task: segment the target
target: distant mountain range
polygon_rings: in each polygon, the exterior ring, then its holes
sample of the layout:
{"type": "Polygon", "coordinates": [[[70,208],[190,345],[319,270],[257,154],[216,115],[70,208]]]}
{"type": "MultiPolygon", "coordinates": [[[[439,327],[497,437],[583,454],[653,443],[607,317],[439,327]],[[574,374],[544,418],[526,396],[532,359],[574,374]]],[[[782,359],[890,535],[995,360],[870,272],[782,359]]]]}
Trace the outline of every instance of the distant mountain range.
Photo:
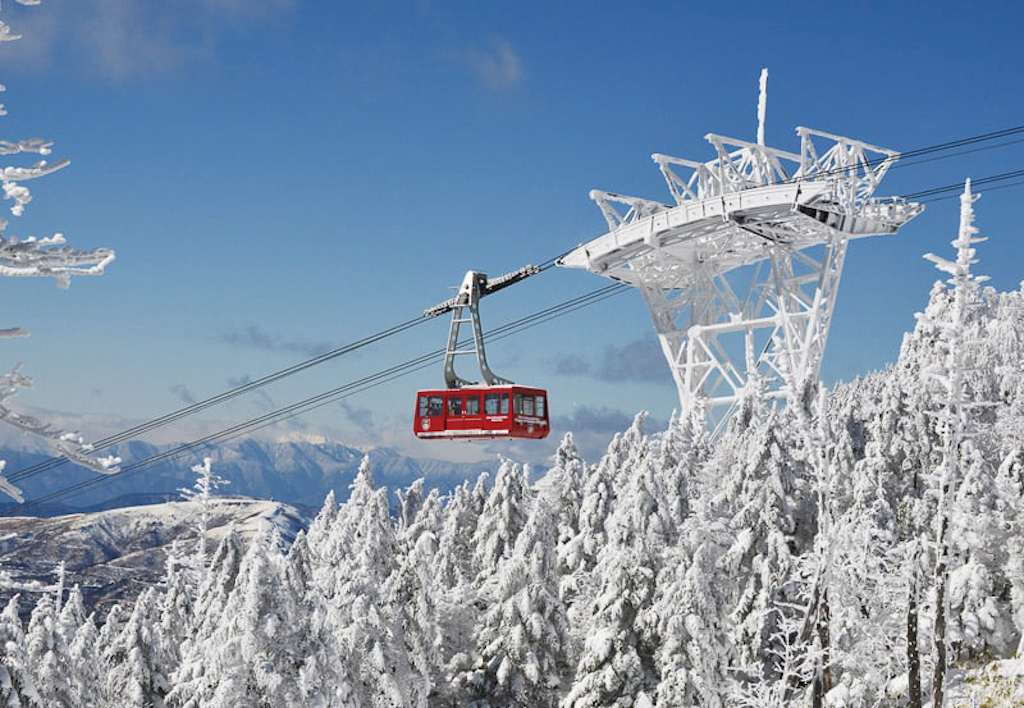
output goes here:
{"type": "MultiPolygon", "coordinates": [[[[48,516],[176,500],[181,498],[179,489],[193,486],[196,476],[190,468],[204,457],[211,457],[213,472],[231,482],[218,493],[285,502],[308,512],[318,510],[329,490],[334,490],[339,502],[347,498],[349,487],[364,456],[369,455],[376,483],[393,490],[404,488],[420,477],[426,477],[428,486],[448,490],[483,471],[496,469],[498,461],[468,464],[413,459],[386,448],[364,451],[335,442],[264,442],[248,439],[236,443],[202,449],[109,477],[105,477],[68,463],[49,469],[44,469],[16,482],[29,502],[81,484],[88,485],[39,505],[20,506],[0,498],[0,513],[48,516]]],[[[24,450],[0,448],[0,459],[7,459],[6,476],[18,478],[19,474],[51,459],[46,454],[24,450]]],[[[121,456],[123,468],[171,449],[176,446],[159,447],[140,441],[131,441],[102,452],[121,456]]]]}

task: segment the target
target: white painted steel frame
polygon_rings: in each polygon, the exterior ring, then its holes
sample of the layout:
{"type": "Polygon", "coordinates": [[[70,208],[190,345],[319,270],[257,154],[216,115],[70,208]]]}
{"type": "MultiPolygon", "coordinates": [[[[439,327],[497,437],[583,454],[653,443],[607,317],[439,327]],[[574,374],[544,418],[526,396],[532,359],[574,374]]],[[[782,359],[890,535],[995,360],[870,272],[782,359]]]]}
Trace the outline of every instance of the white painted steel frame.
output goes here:
{"type": "Polygon", "coordinates": [[[563,256],[558,265],[586,269],[639,288],[649,309],[685,409],[734,407],[756,387],[764,400],[792,397],[801,382],[818,377],[849,239],[895,232],[924,208],[897,198],[876,200],[872,195],[899,153],[828,133],[799,126],[800,154],[712,134],[705,136],[715,150],[716,159],[701,163],[660,154],[653,155],[675,201],[673,205],[596,190],[590,192],[608,223],[609,231],[563,256]]]}

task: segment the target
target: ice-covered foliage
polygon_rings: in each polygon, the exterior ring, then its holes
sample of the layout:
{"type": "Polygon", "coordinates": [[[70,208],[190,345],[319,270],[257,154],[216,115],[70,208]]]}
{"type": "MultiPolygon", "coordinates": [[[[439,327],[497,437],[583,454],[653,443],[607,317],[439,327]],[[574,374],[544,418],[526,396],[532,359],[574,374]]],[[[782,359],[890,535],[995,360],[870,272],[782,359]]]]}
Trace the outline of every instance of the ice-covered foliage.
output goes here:
{"type": "Polygon", "coordinates": [[[489,577],[481,591],[481,596],[488,608],[477,630],[477,665],[464,676],[468,691],[477,704],[494,707],[528,705],[553,708],[560,698],[563,677],[567,674],[571,643],[565,609],[558,594],[556,513],[541,496],[535,500],[525,525],[517,537],[512,554],[501,561],[496,573],[489,577]]]}
{"type": "MultiPolygon", "coordinates": [[[[19,277],[53,277],[61,288],[68,288],[73,275],[100,275],[115,258],[114,252],[106,247],[87,251],[76,251],[67,246],[65,237],[60,233],[42,237],[31,236],[20,238],[7,235],[9,220],[0,216],[0,276],[19,277]]],[[[92,450],[77,434],[58,430],[33,417],[13,411],[5,404],[18,390],[32,385],[31,379],[20,372],[20,365],[0,377],[0,421],[51,441],[58,453],[79,464],[104,474],[117,473],[120,460],[114,457],[93,457],[92,450]]],[[[22,216],[33,195],[25,183],[51,174],[71,164],[65,159],[50,163],[45,158],[26,162],[23,156],[34,154],[44,158],[51,153],[52,143],[40,138],[0,140],[0,184],[3,200],[13,202],[9,212],[16,217],[22,216]]],[[[20,502],[22,498],[19,488],[4,479],[0,479],[0,491],[20,502]]],[[[21,38],[5,22],[0,21],[0,43],[21,38]]],[[[0,337],[27,336],[26,330],[17,327],[0,330],[0,337]]],[[[22,5],[37,5],[40,0],[17,0],[22,5]]],[[[0,117],[7,113],[0,103],[0,117]]]]}
{"type": "Polygon", "coordinates": [[[196,480],[192,487],[179,489],[182,498],[192,503],[197,507],[196,516],[196,533],[195,550],[191,557],[190,580],[195,588],[205,579],[207,567],[207,537],[209,529],[210,507],[213,494],[218,488],[230,483],[212,471],[212,458],[206,457],[201,464],[194,465],[191,469],[196,475],[196,480]]]}

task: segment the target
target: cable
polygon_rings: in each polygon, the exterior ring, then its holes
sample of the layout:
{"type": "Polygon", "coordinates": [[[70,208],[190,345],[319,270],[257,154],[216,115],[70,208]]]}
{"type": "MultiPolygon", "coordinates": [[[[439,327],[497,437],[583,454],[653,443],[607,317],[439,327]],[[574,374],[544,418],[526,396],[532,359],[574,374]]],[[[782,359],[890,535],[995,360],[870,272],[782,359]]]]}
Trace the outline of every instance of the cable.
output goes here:
{"type": "MultiPolygon", "coordinates": [[[[892,168],[911,166],[940,159],[944,159],[980,151],[980,149],[964,151],[950,155],[926,160],[913,160],[913,158],[955,148],[1024,133],[1024,125],[964,138],[902,152],[898,153],[895,157],[898,161],[893,163],[892,168]]],[[[866,167],[874,167],[895,158],[883,157],[863,161],[866,167]]],[[[831,170],[815,173],[811,176],[816,177],[845,172],[848,167],[838,167],[831,170]]],[[[982,149],[993,149],[1022,142],[1019,139],[982,149]]]]}
{"type": "MultiPolygon", "coordinates": [[[[36,499],[31,500],[7,513],[8,515],[38,506],[52,500],[82,492],[131,476],[160,461],[174,459],[197,448],[216,442],[223,442],[328,404],[339,399],[391,381],[395,379],[434,364],[443,357],[445,349],[439,349],[377,372],[331,390],[313,396],[276,410],[130,464],[114,475],[92,477],[70,487],[52,492],[36,499]]],[[[503,325],[492,332],[490,341],[499,340],[600,301],[631,288],[623,283],[614,283],[503,325]]],[[[467,341],[459,343],[459,347],[468,345],[467,341]]]]}
{"type": "MultiPolygon", "coordinates": [[[[267,375],[237,387],[156,418],[137,425],[92,443],[92,448],[98,450],[123,441],[193,414],[261,387],[280,380],[309,368],[352,352],[427,321],[421,316],[404,322],[367,337],[267,375]]],[[[63,464],[68,461],[66,457],[56,456],[24,469],[8,477],[9,481],[16,482],[63,464]]]]}
{"type": "Polygon", "coordinates": [[[964,150],[946,155],[942,155],[925,159],[908,161],[901,161],[892,166],[892,169],[915,166],[930,162],[946,159],[1007,147],[1012,145],[1024,143],[1024,137],[1018,139],[1004,142],[993,145],[964,150]]]}
{"type": "MultiPolygon", "coordinates": [[[[924,190],[906,195],[905,198],[910,200],[923,198],[953,191],[958,191],[964,189],[964,183],[961,182],[953,184],[924,190]]],[[[971,180],[972,186],[981,186],[1002,181],[1024,177],[1024,169],[1022,169],[982,178],[971,180]]]]}
{"type": "MultiPolygon", "coordinates": [[[[404,322],[352,343],[311,358],[192,404],[91,443],[93,450],[100,450],[196,413],[315,366],[347,354],[423,323],[428,319],[421,316],[404,322]]],[[[70,460],[63,456],[54,456],[9,475],[8,479],[15,483],[62,465],[70,460]]],[[[554,266],[570,250],[541,262],[538,268],[542,273],[554,266]]]]}
{"type": "MultiPolygon", "coordinates": [[[[957,190],[957,194],[921,200],[924,203],[934,203],[959,198],[959,193],[962,192],[963,184],[961,184],[957,190]]],[[[989,193],[1014,187],[1024,186],[1024,180],[1013,182],[1008,184],[995,186],[986,189],[984,193],[989,193]]],[[[972,187],[974,183],[972,180],[972,187]]]]}
{"type": "Polygon", "coordinates": [[[1005,129],[966,138],[955,140],[940,144],[917,149],[905,152],[900,154],[900,158],[909,158],[953,148],[999,138],[1024,133],[1024,126],[1019,126],[1005,129]]]}

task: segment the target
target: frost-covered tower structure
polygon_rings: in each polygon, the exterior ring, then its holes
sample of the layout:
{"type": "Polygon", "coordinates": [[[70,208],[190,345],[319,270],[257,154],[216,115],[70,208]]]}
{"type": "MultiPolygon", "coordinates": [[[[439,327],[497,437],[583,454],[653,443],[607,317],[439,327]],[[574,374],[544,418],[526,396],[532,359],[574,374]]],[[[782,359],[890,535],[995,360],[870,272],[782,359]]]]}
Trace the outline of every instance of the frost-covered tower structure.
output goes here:
{"type": "Polygon", "coordinates": [[[755,387],[769,400],[789,398],[801,382],[818,377],[849,240],[894,232],[924,209],[921,204],[872,196],[899,153],[822,131],[798,126],[799,152],[788,152],[764,145],[764,89],[766,74],[762,74],[758,140],[754,142],[706,134],[715,156],[704,163],[657,153],[653,156],[673,196],[669,203],[595,190],[590,193],[608,222],[608,232],[574,249],[559,260],[561,266],[585,269],[638,288],[647,304],[677,386],[684,411],[702,404],[717,410],[720,421],[755,387]]]}

